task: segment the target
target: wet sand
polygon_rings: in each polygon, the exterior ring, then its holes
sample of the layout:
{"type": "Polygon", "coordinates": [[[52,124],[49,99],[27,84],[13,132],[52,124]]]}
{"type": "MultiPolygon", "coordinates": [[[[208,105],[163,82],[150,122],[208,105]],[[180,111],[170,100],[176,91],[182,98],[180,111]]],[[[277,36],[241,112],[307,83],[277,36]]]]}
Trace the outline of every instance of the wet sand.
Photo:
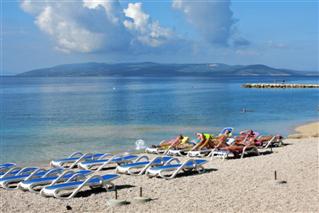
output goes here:
{"type": "MultiPolygon", "coordinates": [[[[210,160],[206,167],[208,171],[202,174],[184,175],[172,180],[164,180],[156,178],[149,179],[145,176],[122,176],[114,182],[117,186],[119,198],[130,201],[139,194],[139,187],[143,187],[144,196],[151,197],[152,201],[145,204],[132,203],[121,207],[109,207],[106,200],[114,197],[114,192],[106,192],[102,190],[87,190],[79,196],[70,200],[60,200],[52,198],[45,198],[37,194],[15,190],[7,191],[0,188],[0,204],[2,212],[123,212],[242,212],[319,212],[318,165],[318,150],[319,138],[314,136],[319,133],[319,121],[315,124],[306,124],[295,129],[302,137],[295,139],[286,139],[287,146],[274,148],[272,154],[223,161],[219,159],[210,160]],[[286,184],[278,184],[273,178],[276,169],[278,180],[286,181],[286,184]],[[73,210],[67,210],[66,206],[70,206],[73,210]]],[[[111,173],[115,170],[108,170],[100,173],[111,173]]]]}

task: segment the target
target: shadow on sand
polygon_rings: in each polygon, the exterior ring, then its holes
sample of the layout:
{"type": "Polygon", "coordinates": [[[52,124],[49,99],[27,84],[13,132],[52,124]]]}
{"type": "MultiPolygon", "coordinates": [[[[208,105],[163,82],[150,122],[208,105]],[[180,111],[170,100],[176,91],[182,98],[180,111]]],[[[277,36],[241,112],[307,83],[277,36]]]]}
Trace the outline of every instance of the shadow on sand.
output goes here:
{"type": "Polygon", "coordinates": [[[199,173],[196,171],[185,171],[181,173],[179,173],[176,175],[174,179],[177,178],[179,178],[183,177],[200,175],[211,172],[219,170],[217,169],[213,168],[209,168],[207,169],[206,167],[205,172],[201,173],[199,173]]]}
{"type": "MultiPolygon", "coordinates": [[[[88,197],[92,195],[93,194],[98,194],[107,192],[111,192],[115,190],[108,190],[108,191],[104,188],[88,188],[87,190],[81,191],[78,193],[77,193],[75,197],[77,198],[78,197],[88,197]]],[[[133,185],[116,185],[116,190],[120,190],[123,189],[137,187],[133,185]]]]}

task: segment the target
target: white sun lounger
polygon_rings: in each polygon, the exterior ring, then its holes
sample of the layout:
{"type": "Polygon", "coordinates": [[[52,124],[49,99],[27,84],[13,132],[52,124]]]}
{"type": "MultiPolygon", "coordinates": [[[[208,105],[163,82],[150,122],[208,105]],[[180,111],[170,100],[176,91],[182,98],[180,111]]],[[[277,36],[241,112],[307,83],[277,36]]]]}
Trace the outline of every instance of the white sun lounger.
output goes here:
{"type": "Polygon", "coordinates": [[[153,154],[164,154],[167,150],[162,149],[157,147],[147,147],[145,150],[146,153],[153,154]]]}
{"type": "MultiPolygon", "coordinates": [[[[279,147],[283,145],[283,142],[281,138],[278,140],[276,140],[278,136],[273,136],[272,138],[265,143],[263,143],[262,147],[260,147],[258,146],[259,149],[265,149],[275,147],[279,147]]],[[[259,136],[257,139],[257,140],[262,137],[263,136],[259,136]]]]}
{"type": "Polygon", "coordinates": [[[146,171],[146,175],[149,177],[159,177],[167,179],[171,179],[175,177],[180,171],[191,171],[195,170],[199,173],[201,173],[205,171],[203,164],[207,163],[207,160],[199,159],[190,159],[183,163],[181,163],[178,159],[174,158],[174,160],[168,162],[162,166],[148,168],[146,171]],[[174,161],[176,161],[177,162],[173,164],[174,161]],[[165,173],[170,173],[166,175],[165,173]]]}
{"type": "Polygon", "coordinates": [[[190,150],[191,149],[171,149],[167,151],[166,155],[173,156],[186,156],[190,150]]]}
{"type": "MultiPolygon", "coordinates": [[[[235,157],[235,154],[232,152],[228,150],[222,148],[220,149],[216,149],[212,151],[209,155],[211,158],[212,160],[214,157],[218,157],[224,159],[222,160],[229,158],[235,157]]],[[[245,155],[248,155],[252,154],[256,155],[260,155],[260,153],[257,147],[245,146],[242,151],[240,155],[240,158],[244,158],[245,155]]]]}
{"type": "Polygon", "coordinates": [[[155,157],[154,159],[150,160],[149,160],[148,156],[140,156],[132,163],[125,164],[117,166],[116,171],[118,173],[126,174],[131,175],[135,175],[133,174],[139,175],[143,174],[147,169],[153,166],[157,166],[162,165],[169,161],[169,160],[173,159],[172,157],[168,156],[155,157]]]}
{"type": "Polygon", "coordinates": [[[40,192],[40,190],[44,187],[48,185],[54,185],[55,183],[64,182],[71,178],[73,178],[79,174],[84,175],[88,175],[92,173],[91,171],[85,170],[78,171],[66,170],[62,170],[61,168],[61,173],[56,173],[56,175],[49,176],[45,177],[36,178],[20,182],[18,185],[18,188],[24,191],[36,192],[40,192]]]}
{"type": "Polygon", "coordinates": [[[0,188],[10,189],[17,188],[17,184],[22,181],[30,180],[35,178],[44,177],[49,177],[52,175],[56,175],[56,173],[59,173],[61,169],[54,168],[54,169],[47,170],[38,168],[33,168],[35,169],[31,172],[23,172],[23,169],[15,175],[6,177],[0,178],[0,188]]]}
{"type": "Polygon", "coordinates": [[[204,157],[209,155],[213,150],[214,149],[202,149],[200,150],[192,150],[187,152],[187,156],[190,157],[204,157]]]}
{"type": "Polygon", "coordinates": [[[112,181],[120,177],[119,176],[118,174],[107,174],[102,176],[98,175],[95,175],[91,177],[82,176],[83,180],[78,180],[78,176],[70,179],[64,183],[60,183],[44,187],[40,192],[41,195],[47,197],[54,197],[60,199],[69,199],[73,197],[84,187],[96,188],[100,188],[102,187],[106,189],[106,190],[113,189],[114,189],[115,185],[110,181],[112,181]]]}
{"type": "Polygon", "coordinates": [[[78,164],[78,167],[82,169],[89,170],[94,170],[99,171],[110,166],[115,164],[118,165],[127,163],[131,163],[138,157],[137,155],[123,154],[118,154],[120,155],[115,155],[110,158],[105,159],[101,158],[100,158],[97,160],[82,162],[78,164]]]}
{"type": "Polygon", "coordinates": [[[235,157],[234,153],[231,152],[227,150],[223,150],[215,149],[217,150],[213,150],[209,155],[211,158],[212,160],[215,157],[223,159],[223,160],[228,158],[235,157]]]}
{"type": "Polygon", "coordinates": [[[276,138],[276,136],[273,136],[267,143],[263,148],[266,149],[272,147],[274,142],[276,138]]]}
{"type": "Polygon", "coordinates": [[[111,156],[111,154],[107,153],[104,154],[98,153],[97,154],[87,153],[84,154],[80,152],[75,152],[66,158],[54,160],[51,161],[50,164],[51,167],[59,167],[72,168],[76,167],[78,163],[85,161],[95,160],[99,158],[107,156],[111,156]]]}

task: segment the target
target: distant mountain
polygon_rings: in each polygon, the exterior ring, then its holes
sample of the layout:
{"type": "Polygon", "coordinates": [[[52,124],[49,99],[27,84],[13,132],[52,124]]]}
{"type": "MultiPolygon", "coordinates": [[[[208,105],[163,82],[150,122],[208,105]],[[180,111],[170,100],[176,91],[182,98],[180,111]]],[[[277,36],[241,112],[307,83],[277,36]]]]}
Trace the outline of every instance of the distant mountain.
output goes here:
{"type": "Polygon", "coordinates": [[[92,76],[120,76],[127,77],[131,76],[158,77],[191,76],[318,76],[319,72],[304,72],[285,69],[279,69],[260,64],[252,65],[229,65],[220,63],[186,64],[163,64],[148,62],[144,62],[142,63],[120,63],[116,64],[98,63],[65,64],[52,67],[28,71],[17,75],[18,76],[33,77],[69,77],[92,76]]]}

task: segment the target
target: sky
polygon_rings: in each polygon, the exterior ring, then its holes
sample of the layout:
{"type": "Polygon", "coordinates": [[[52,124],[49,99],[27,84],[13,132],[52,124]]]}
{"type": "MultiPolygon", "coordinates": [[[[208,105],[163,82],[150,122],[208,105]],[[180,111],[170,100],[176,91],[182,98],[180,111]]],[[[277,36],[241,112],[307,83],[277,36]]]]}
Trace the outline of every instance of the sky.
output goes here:
{"type": "Polygon", "coordinates": [[[117,63],[126,62],[140,62],[149,61],[163,63],[207,63],[246,64],[263,64],[278,68],[285,68],[304,71],[318,71],[319,28],[318,17],[319,1],[273,1],[225,0],[221,1],[193,0],[139,0],[135,1],[123,0],[23,0],[19,1],[9,0],[1,0],[1,75],[11,75],[30,70],[63,64],[93,62],[117,63]]]}

